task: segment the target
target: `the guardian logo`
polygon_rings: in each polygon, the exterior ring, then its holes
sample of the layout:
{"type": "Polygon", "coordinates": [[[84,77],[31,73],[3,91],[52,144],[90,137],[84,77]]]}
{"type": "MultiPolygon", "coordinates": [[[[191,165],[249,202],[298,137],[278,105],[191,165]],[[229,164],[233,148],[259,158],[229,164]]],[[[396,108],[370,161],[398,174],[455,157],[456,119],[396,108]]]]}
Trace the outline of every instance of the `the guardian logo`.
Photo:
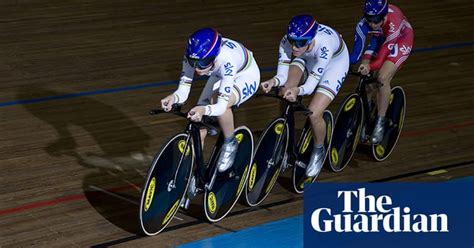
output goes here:
{"type": "Polygon", "coordinates": [[[342,213],[333,213],[330,208],[319,208],[313,211],[311,215],[311,225],[314,230],[318,232],[337,232],[341,233],[348,232],[362,233],[379,232],[395,233],[406,232],[424,233],[433,232],[449,232],[448,227],[448,218],[447,214],[431,214],[429,215],[417,213],[411,213],[411,209],[407,206],[401,207],[394,207],[390,196],[384,195],[377,197],[373,195],[366,194],[366,188],[360,188],[355,191],[337,191],[337,197],[343,202],[343,208],[342,213]]]}

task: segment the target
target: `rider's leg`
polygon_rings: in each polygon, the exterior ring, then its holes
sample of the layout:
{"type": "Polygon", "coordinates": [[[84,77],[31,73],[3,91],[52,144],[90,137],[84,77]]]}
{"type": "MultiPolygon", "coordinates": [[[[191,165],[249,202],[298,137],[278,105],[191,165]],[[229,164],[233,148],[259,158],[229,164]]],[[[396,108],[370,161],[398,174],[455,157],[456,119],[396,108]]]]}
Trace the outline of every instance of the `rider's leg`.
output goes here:
{"type": "MultiPolygon", "coordinates": [[[[369,105],[370,103],[370,99],[372,99],[372,96],[374,92],[377,89],[371,84],[367,85],[366,85],[365,89],[366,91],[367,99],[369,99],[369,105]]],[[[370,61],[369,59],[364,59],[361,61],[361,65],[363,64],[367,65],[371,62],[370,61]]]]}
{"type": "Polygon", "coordinates": [[[313,137],[316,137],[316,145],[323,145],[326,133],[326,124],[323,118],[323,113],[324,111],[332,101],[328,96],[322,93],[318,92],[313,96],[311,103],[310,102],[309,109],[313,112],[310,116],[310,120],[312,127],[313,133],[313,137]]]}
{"type": "Polygon", "coordinates": [[[234,126],[234,119],[232,110],[232,106],[235,105],[237,98],[235,94],[231,94],[231,95],[226,111],[222,115],[218,117],[218,121],[223,133],[225,138],[233,137],[233,133],[235,129],[234,126]]]}
{"type": "MultiPolygon", "coordinates": [[[[373,116],[373,111],[375,107],[373,103],[376,102],[372,100],[375,93],[375,98],[377,95],[377,90],[376,86],[373,85],[375,84],[369,84],[365,87],[367,99],[368,100],[367,105],[368,103],[368,109],[364,111],[369,111],[369,116],[373,116]]],[[[361,143],[365,143],[370,137],[366,132],[366,127],[367,123],[364,122],[364,124],[361,129],[360,137],[360,141],[361,143]]]]}
{"type": "Polygon", "coordinates": [[[390,84],[393,77],[397,71],[397,66],[393,62],[386,60],[379,71],[378,76],[378,81],[384,85],[378,89],[377,106],[378,111],[374,129],[372,133],[371,140],[373,144],[377,144],[381,142],[383,138],[384,133],[385,119],[386,112],[388,108],[391,91],[391,86],[390,84]]]}
{"type": "MultiPolygon", "coordinates": [[[[236,96],[232,93],[226,110],[221,116],[217,117],[218,121],[223,133],[225,138],[229,138],[233,136],[234,129],[234,122],[233,115],[231,107],[236,104],[236,96]]],[[[208,133],[207,129],[204,128],[200,130],[200,132],[202,145],[204,148],[204,141],[208,133]]],[[[217,98],[217,95],[214,95],[211,100],[210,103],[214,103],[216,98],[217,98]]]]}
{"type": "Polygon", "coordinates": [[[326,135],[326,123],[323,117],[324,110],[326,109],[332,100],[331,98],[321,92],[317,92],[314,96],[308,108],[313,112],[309,117],[312,126],[313,136],[315,139],[315,145],[312,153],[310,162],[306,169],[306,176],[310,177],[314,177],[320,173],[323,163],[326,151],[325,152],[324,142],[326,135]]]}
{"type": "Polygon", "coordinates": [[[201,129],[200,130],[201,142],[201,146],[204,147],[205,139],[207,136],[208,130],[204,128],[203,128],[201,129]]]}
{"type": "MultiPolygon", "coordinates": [[[[384,61],[379,70],[378,80],[385,85],[378,90],[379,95],[377,99],[378,114],[375,127],[372,136],[372,143],[375,144],[380,143],[383,137],[385,116],[389,105],[389,100],[391,92],[390,84],[393,77],[397,71],[398,71],[409,56],[413,45],[413,32],[411,28],[406,28],[397,39],[396,43],[389,42],[380,49],[376,61],[384,61]],[[389,56],[384,57],[385,53],[389,56]]],[[[377,67],[372,69],[378,69],[377,67]]]]}
{"type": "Polygon", "coordinates": [[[370,106],[371,102],[372,97],[373,99],[373,94],[376,93],[377,93],[377,87],[372,84],[368,84],[370,85],[366,85],[366,92],[367,98],[369,102],[368,101],[369,107],[370,110],[373,106],[370,106]]]}
{"type": "Polygon", "coordinates": [[[218,161],[218,168],[219,172],[223,172],[232,166],[236,154],[238,143],[234,136],[234,121],[232,109],[232,105],[236,104],[237,98],[235,94],[231,94],[231,95],[226,111],[222,115],[218,117],[218,121],[222,131],[224,135],[224,142],[222,146],[220,155],[218,161]]]}
{"type": "MultiPolygon", "coordinates": [[[[215,92],[216,92],[220,85],[220,80],[219,78],[215,76],[211,76],[206,83],[202,91],[197,104],[202,106],[214,103],[216,98],[215,92]]],[[[202,147],[204,147],[205,139],[207,135],[208,130],[204,128],[200,130],[202,147]]]]}
{"type": "Polygon", "coordinates": [[[330,63],[326,68],[323,76],[320,81],[315,93],[309,106],[309,108],[313,113],[310,117],[310,121],[312,125],[313,133],[313,137],[315,137],[315,146],[312,153],[310,162],[306,169],[306,176],[310,177],[314,177],[318,175],[322,168],[322,167],[326,153],[324,145],[324,141],[327,135],[331,135],[326,133],[326,123],[322,116],[324,112],[338,93],[343,84],[349,68],[349,55],[347,49],[344,43],[344,47],[341,53],[334,57],[330,63]]]}
{"type": "Polygon", "coordinates": [[[236,77],[235,82],[231,90],[231,96],[225,113],[217,118],[226,139],[224,141],[219,159],[218,166],[219,171],[222,172],[226,170],[232,166],[238,147],[238,143],[233,134],[235,129],[232,108],[232,106],[239,106],[252,97],[258,89],[260,82],[260,71],[255,60],[254,60],[252,56],[247,68],[236,77]]]}
{"type": "Polygon", "coordinates": [[[385,61],[378,74],[378,81],[384,85],[378,89],[377,107],[378,111],[378,116],[384,117],[386,113],[389,103],[389,99],[391,92],[391,88],[390,84],[393,77],[397,71],[397,67],[396,66],[393,62],[389,61],[385,61]]]}

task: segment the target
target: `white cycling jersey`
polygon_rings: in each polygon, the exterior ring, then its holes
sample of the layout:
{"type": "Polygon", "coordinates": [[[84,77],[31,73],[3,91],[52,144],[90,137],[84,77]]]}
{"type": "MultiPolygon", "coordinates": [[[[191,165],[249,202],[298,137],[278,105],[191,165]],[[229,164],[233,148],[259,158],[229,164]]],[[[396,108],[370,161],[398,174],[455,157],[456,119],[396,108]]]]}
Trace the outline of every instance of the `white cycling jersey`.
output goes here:
{"type": "Polygon", "coordinates": [[[299,57],[292,58],[292,45],[287,41],[286,34],[280,42],[279,53],[279,57],[277,73],[274,77],[276,81],[276,86],[284,85],[287,81],[289,68],[290,65],[296,65],[303,71],[307,70],[309,75],[304,84],[300,86],[299,95],[307,95],[312,94],[318,85],[317,92],[321,92],[333,100],[339,91],[346,77],[349,66],[349,56],[346,45],[341,36],[338,32],[326,25],[319,24],[318,30],[313,41],[315,45],[309,50],[299,57]]]}
{"type": "MultiPolygon", "coordinates": [[[[241,43],[223,37],[220,52],[214,61],[214,65],[209,74],[210,77],[206,84],[197,105],[206,105],[206,115],[215,116],[219,116],[223,114],[227,107],[231,94],[233,94],[237,97],[237,101],[236,105],[239,105],[250,98],[257,90],[260,82],[260,71],[251,51],[247,50],[241,43]],[[210,104],[212,95],[217,92],[218,96],[216,104],[210,104]]],[[[176,103],[182,103],[187,100],[190,92],[191,83],[194,77],[194,69],[184,58],[182,73],[178,88],[174,93],[176,103]]]]}

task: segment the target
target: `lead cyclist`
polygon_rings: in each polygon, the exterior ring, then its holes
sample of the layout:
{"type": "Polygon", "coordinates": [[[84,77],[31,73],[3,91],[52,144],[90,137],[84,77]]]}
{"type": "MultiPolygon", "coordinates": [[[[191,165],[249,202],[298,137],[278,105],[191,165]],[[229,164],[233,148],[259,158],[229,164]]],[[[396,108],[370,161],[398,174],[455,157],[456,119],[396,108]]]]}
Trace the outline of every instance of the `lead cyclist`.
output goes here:
{"type": "MultiPolygon", "coordinates": [[[[211,28],[202,28],[193,33],[189,38],[183,62],[181,77],[176,91],[161,100],[161,106],[166,111],[170,111],[174,103],[184,103],[188,98],[195,73],[200,76],[210,76],[199,98],[197,105],[189,111],[188,116],[190,120],[198,122],[202,120],[203,116],[216,116],[225,138],[217,163],[218,172],[223,172],[229,169],[233,164],[239,144],[234,136],[234,116],[232,110],[232,106],[240,106],[254,95],[260,83],[260,71],[251,51],[238,42],[221,36],[217,31],[211,28]]],[[[207,130],[203,129],[201,133],[202,142],[204,142],[207,130]]],[[[194,185],[189,186],[194,190],[196,180],[191,180],[194,185]]]]}

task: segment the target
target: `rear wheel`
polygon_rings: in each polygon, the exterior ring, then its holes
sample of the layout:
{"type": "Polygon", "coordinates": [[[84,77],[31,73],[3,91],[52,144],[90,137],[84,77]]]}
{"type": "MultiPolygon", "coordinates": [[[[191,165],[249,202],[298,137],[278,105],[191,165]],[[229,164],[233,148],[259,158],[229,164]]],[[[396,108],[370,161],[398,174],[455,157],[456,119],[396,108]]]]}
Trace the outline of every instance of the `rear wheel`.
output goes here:
{"type": "MultiPolygon", "coordinates": [[[[251,131],[246,127],[239,127],[234,132],[236,138],[239,144],[237,153],[232,167],[223,172],[217,172],[215,182],[210,190],[205,189],[204,198],[204,207],[206,216],[209,221],[214,222],[220,221],[222,219],[229,213],[237,201],[244,188],[248,178],[250,165],[252,161],[253,153],[253,137],[251,131]]],[[[210,159],[214,163],[209,165],[209,168],[215,169],[217,159],[210,159]]],[[[220,146],[214,150],[219,152],[220,146]]],[[[218,144],[222,144],[218,140],[218,144]]]]}
{"type": "MultiPolygon", "coordinates": [[[[313,133],[309,119],[307,119],[299,141],[297,147],[297,164],[304,164],[305,167],[309,164],[313,150],[314,146],[314,142],[313,133]]],[[[304,184],[314,182],[317,178],[319,174],[314,177],[306,178],[306,169],[300,166],[296,165],[294,167],[292,179],[293,184],[293,188],[295,192],[300,194],[304,192],[304,184]]],[[[324,142],[326,152],[324,160],[326,159],[331,142],[334,128],[334,122],[332,113],[328,110],[325,110],[323,114],[323,118],[326,124],[326,136],[324,142]]]]}
{"type": "Polygon", "coordinates": [[[394,149],[399,138],[400,134],[402,130],[405,117],[406,101],[406,96],[404,91],[402,87],[398,86],[392,88],[389,104],[386,115],[386,123],[384,136],[381,142],[376,145],[372,145],[372,154],[374,158],[378,161],[383,161],[391,154],[394,149]]]}

